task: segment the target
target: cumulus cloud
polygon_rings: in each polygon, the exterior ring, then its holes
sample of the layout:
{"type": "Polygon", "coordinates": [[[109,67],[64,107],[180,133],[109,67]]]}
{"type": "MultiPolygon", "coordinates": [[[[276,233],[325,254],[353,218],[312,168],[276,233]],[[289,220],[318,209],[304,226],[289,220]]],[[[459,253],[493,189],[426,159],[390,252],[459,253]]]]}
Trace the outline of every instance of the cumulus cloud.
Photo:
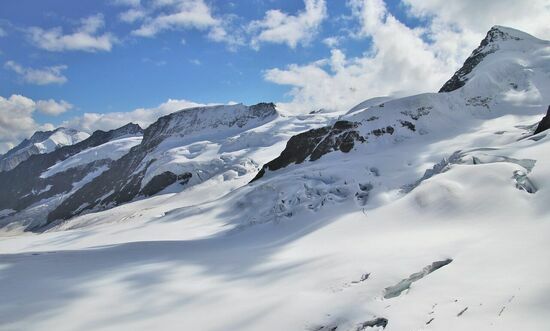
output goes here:
{"type": "Polygon", "coordinates": [[[291,95],[293,99],[290,103],[281,105],[294,111],[309,111],[320,108],[345,110],[370,97],[411,93],[418,93],[437,89],[450,73],[451,69],[446,66],[444,60],[439,58],[421,37],[422,31],[408,28],[389,13],[383,1],[379,0],[367,0],[349,2],[353,16],[359,23],[359,29],[355,34],[361,38],[372,38],[372,47],[363,56],[348,58],[343,50],[336,48],[332,49],[330,58],[303,65],[294,64],[282,69],[276,68],[265,71],[265,79],[274,83],[292,86],[291,95]]]}
{"type": "Polygon", "coordinates": [[[91,133],[92,132],[99,129],[104,130],[108,130],[117,128],[131,122],[138,124],[144,129],[160,117],[185,108],[204,106],[204,104],[196,103],[191,101],[185,100],[170,99],[156,107],[150,108],[139,108],[132,111],[126,112],[98,113],[85,113],[81,116],[65,121],[62,125],[66,127],[70,127],[91,133]]]}
{"type": "Polygon", "coordinates": [[[234,15],[225,15],[222,17],[215,17],[210,6],[203,0],[153,0],[144,5],[137,3],[127,3],[128,9],[120,14],[119,17],[123,22],[130,23],[140,22],[138,27],[132,31],[133,35],[141,37],[153,37],[164,31],[171,30],[187,30],[191,29],[204,31],[206,36],[211,40],[217,42],[225,43],[230,50],[235,50],[237,46],[244,45],[245,41],[239,28],[233,26],[234,15]]]}
{"type": "Polygon", "coordinates": [[[38,69],[33,68],[25,67],[13,61],[7,61],[4,65],[5,68],[14,72],[18,74],[23,81],[27,83],[39,85],[58,84],[63,84],[67,82],[67,78],[62,74],[62,71],[66,70],[68,66],[64,65],[50,66],[38,69]]]}
{"type": "Polygon", "coordinates": [[[58,102],[52,99],[47,100],[40,100],[36,102],[36,109],[41,112],[48,115],[55,116],[59,115],[73,108],[73,105],[69,103],[64,100],[58,102]]]}
{"type": "Polygon", "coordinates": [[[132,31],[133,35],[141,37],[154,37],[167,30],[195,30],[204,31],[207,38],[216,42],[225,43],[230,50],[235,50],[240,46],[249,45],[257,49],[261,43],[272,43],[285,44],[293,48],[300,44],[308,44],[316,35],[320,29],[321,24],[327,17],[327,8],[325,0],[304,0],[305,9],[294,15],[288,14],[276,9],[267,11],[263,19],[246,23],[242,22],[242,18],[232,14],[214,15],[212,6],[203,0],[153,0],[144,3],[123,0],[114,2],[119,5],[124,5],[128,8],[119,14],[119,19],[124,22],[132,24],[140,24],[132,31]]]}
{"type": "Polygon", "coordinates": [[[203,30],[217,25],[218,23],[216,19],[212,16],[209,6],[202,0],[184,0],[180,1],[171,1],[165,4],[175,5],[172,11],[168,13],[162,13],[155,17],[146,19],[143,25],[136,29],[132,33],[138,36],[147,37],[151,37],[162,31],[177,28],[193,28],[203,30]]]}
{"type": "Polygon", "coordinates": [[[323,43],[332,48],[331,56],[308,64],[292,64],[282,68],[273,68],[265,71],[264,78],[273,83],[290,86],[291,102],[279,104],[284,109],[295,112],[304,112],[320,108],[345,110],[366,99],[387,95],[401,95],[437,91],[479,43],[491,26],[497,24],[520,28],[537,36],[550,39],[550,26],[546,23],[550,10],[546,0],[537,0],[520,2],[511,0],[463,1],[452,2],[440,0],[403,0],[405,12],[412,17],[421,18],[427,24],[414,28],[406,25],[391,14],[383,0],[349,0],[347,4],[351,12],[351,19],[356,25],[348,37],[359,41],[369,39],[372,44],[362,56],[349,58],[336,40],[326,38],[323,43]]]}
{"type": "Polygon", "coordinates": [[[341,40],[341,37],[335,36],[331,37],[328,37],[322,40],[322,41],[327,47],[332,48],[336,47],[340,44],[341,40]]]}
{"type": "MultiPolygon", "coordinates": [[[[36,102],[30,98],[20,95],[15,94],[7,98],[0,96],[0,153],[4,153],[16,145],[22,140],[31,136],[36,130],[51,130],[54,126],[50,124],[39,124],[33,119],[33,114],[39,107],[41,111],[47,110],[51,110],[54,103],[57,104],[54,100],[40,101],[36,102]]],[[[63,100],[61,104],[63,107],[63,100]]]]}
{"type": "Polygon", "coordinates": [[[402,0],[409,8],[412,15],[425,18],[432,18],[439,27],[435,27],[435,32],[439,29],[450,26],[456,26],[459,30],[476,32],[482,34],[488,30],[494,25],[499,25],[508,26],[528,32],[531,34],[545,38],[550,38],[550,24],[548,24],[548,20],[550,13],[550,3],[546,0],[531,0],[527,1],[505,0],[486,0],[482,1],[474,0],[464,0],[451,2],[442,0],[402,0]]]}
{"type": "MultiPolygon", "coordinates": [[[[50,115],[58,115],[74,107],[64,100],[56,101],[52,99],[46,100],[36,100],[20,95],[13,95],[8,98],[0,97],[0,153],[4,153],[24,139],[30,137],[36,130],[51,130],[55,127],[51,123],[39,124],[33,118],[34,111],[38,111],[50,115]]],[[[90,133],[97,130],[111,130],[122,126],[130,122],[138,124],[144,129],[160,117],[186,108],[213,105],[217,104],[203,104],[181,99],[170,99],[153,108],[140,108],[127,112],[97,113],[86,113],[63,122],[60,126],[73,128],[90,133]]]]}
{"type": "Polygon", "coordinates": [[[261,42],[285,44],[294,49],[298,44],[306,44],[310,42],[317,33],[320,28],[321,24],[327,17],[327,10],[325,0],[304,0],[305,6],[305,10],[300,12],[295,15],[290,15],[276,9],[267,11],[264,18],[261,20],[252,21],[249,25],[248,29],[253,35],[251,43],[254,48],[258,48],[261,42]]]}
{"type": "Polygon", "coordinates": [[[89,52],[110,51],[117,40],[111,33],[101,33],[100,31],[104,28],[105,24],[104,18],[102,14],[96,14],[80,20],[80,25],[71,33],[65,34],[61,27],[57,27],[50,29],[45,29],[38,27],[32,27],[28,29],[29,38],[36,46],[42,49],[55,52],[68,51],[84,51],[89,52]]]}

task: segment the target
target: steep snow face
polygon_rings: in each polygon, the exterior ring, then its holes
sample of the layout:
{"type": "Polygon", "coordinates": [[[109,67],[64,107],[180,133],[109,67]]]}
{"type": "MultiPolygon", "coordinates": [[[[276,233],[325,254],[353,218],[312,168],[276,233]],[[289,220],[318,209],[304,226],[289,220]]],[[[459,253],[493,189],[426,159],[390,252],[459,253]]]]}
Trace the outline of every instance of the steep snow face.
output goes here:
{"type": "Polygon", "coordinates": [[[48,153],[58,148],[65,146],[72,145],[84,140],[89,137],[89,134],[72,129],[60,128],[55,130],[43,132],[44,131],[37,131],[31,138],[26,139],[17,146],[0,157],[0,171],[7,171],[13,169],[20,163],[28,159],[31,155],[48,153]]]}
{"type": "Polygon", "coordinates": [[[525,106],[540,106],[548,97],[547,93],[548,85],[548,58],[550,54],[550,42],[536,38],[520,31],[495,25],[488,33],[486,37],[479,46],[466,61],[463,67],[457,71],[453,77],[441,88],[440,92],[450,92],[461,88],[460,93],[465,97],[470,98],[472,103],[478,103],[487,105],[491,104],[495,105],[502,102],[525,106]],[[482,95],[484,99],[472,99],[482,95]]]}
{"type": "Polygon", "coordinates": [[[161,139],[171,135],[177,135],[181,137],[186,137],[198,134],[207,135],[212,134],[223,135],[223,131],[228,130],[239,130],[248,127],[253,127],[270,120],[278,115],[273,104],[261,103],[250,107],[241,104],[201,107],[186,109],[171,114],[161,118],[146,130],[144,138],[146,142],[150,140],[161,139]]]}
{"type": "Polygon", "coordinates": [[[259,164],[255,157],[246,154],[254,154],[259,147],[269,147],[279,141],[276,137],[280,132],[264,128],[261,126],[275,127],[280,120],[273,104],[266,103],[248,107],[241,104],[226,106],[202,107],[182,110],[160,119],[146,131],[144,145],[154,142],[159,144],[147,154],[141,163],[147,165],[146,171],[141,182],[142,189],[154,178],[168,172],[178,176],[185,175],[186,181],[180,183],[180,191],[183,185],[191,185],[203,182],[214,176],[220,175],[227,179],[231,179],[257,171],[259,164]],[[269,131],[267,135],[261,133],[269,131]],[[272,134],[273,138],[267,137],[272,134]],[[237,140],[240,144],[236,145],[237,140]]]}
{"type": "MultiPolygon", "coordinates": [[[[550,216],[547,206],[550,198],[550,136],[547,131],[535,132],[548,107],[549,68],[548,43],[521,36],[523,40],[506,39],[493,30],[500,48],[486,56],[470,71],[463,86],[450,92],[418,95],[400,99],[368,102],[336,120],[315,115],[293,118],[278,117],[250,127],[220,127],[224,133],[192,131],[189,136],[179,136],[164,119],[147,134],[142,143],[118,160],[119,170],[95,183],[110,190],[127,168],[131,175],[144,164],[150,164],[136,184],[138,192],[146,175],[152,183],[175,178],[164,174],[173,170],[177,183],[152,197],[133,200],[111,209],[73,217],[40,234],[14,236],[0,240],[0,291],[6,304],[0,305],[0,329],[55,330],[149,330],[153,327],[205,330],[345,330],[442,330],[523,330],[546,331],[550,322],[548,263],[550,216]],[[245,160],[270,160],[252,183],[243,185],[256,174],[231,176],[227,167],[245,160]],[[539,101],[525,97],[507,100],[511,81],[543,92],[539,101]],[[191,184],[201,168],[213,175],[200,183],[191,184]],[[521,52],[511,43],[509,49],[499,43],[525,42],[530,52],[521,52]],[[491,66],[491,61],[502,61],[500,66],[491,66]],[[191,178],[179,177],[190,172],[191,178]]],[[[83,201],[94,202],[98,195],[84,186],[81,190],[83,201]]],[[[3,208],[1,215],[13,214],[12,208],[3,208]]]]}
{"type": "Polygon", "coordinates": [[[142,135],[136,136],[126,136],[126,135],[101,145],[87,149],[61,162],[57,163],[42,174],[40,177],[45,178],[72,168],[78,167],[98,160],[117,160],[128,152],[133,147],[141,143],[142,139],[142,135]]]}
{"type": "Polygon", "coordinates": [[[46,139],[40,142],[35,143],[35,145],[38,149],[41,154],[50,152],[60,147],[65,146],[72,145],[86,139],[90,136],[89,134],[71,129],[59,128],[53,132],[53,134],[46,139]]]}

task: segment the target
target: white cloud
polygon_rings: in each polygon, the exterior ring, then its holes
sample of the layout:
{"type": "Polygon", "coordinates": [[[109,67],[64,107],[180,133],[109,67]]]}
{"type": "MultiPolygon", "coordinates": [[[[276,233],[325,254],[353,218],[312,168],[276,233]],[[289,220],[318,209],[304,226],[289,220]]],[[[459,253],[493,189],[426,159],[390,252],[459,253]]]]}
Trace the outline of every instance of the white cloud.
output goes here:
{"type": "Polygon", "coordinates": [[[180,28],[184,29],[193,28],[203,30],[220,24],[212,15],[211,11],[207,4],[202,0],[182,0],[178,1],[172,1],[161,3],[156,5],[174,5],[173,10],[169,13],[162,13],[155,17],[146,19],[143,25],[132,32],[135,35],[145,37],[151,37],[162,31],[167,30],[180,28]]]}
{"type": "Polygon", "coordinates": [[[27,30],[31,41],[38,47],[50,51],[85,51],[89,52],[106,51],[110,51],[113,45],[118,40],[110,33],[100,33],[105,24],[103,15],[97,14],[80,20],[80,26],[72,33],[64,34],[63,29],[60,27],[49,29],[45,29],[37,27],[32,27],[27,30]]]}
{"type": "Polygon", "coordinates": [[[372,47],[364,55],[348,59],[343,50],[335,48],[330,52],[332,57],[304,65],[291,65],[283,69],[272,69],[265,72],[265,79],[274,83],[293,86],[291,91],[292,101],[288,104],[283,104],[287,109],[299,112],[308,112],[315,109],[324,108],[340,110],[348,109],[358,103],[371,97],[389,95],[398,95],[436,90],[448,76],[453,69],[445,66],[445,62],[438,58],[421,38],[422,31],[408,28],[388,12],[382,0],[368,0],[364,1],[350,1],[353,16],[360,22],[360,29],[357,33],[357,37],[372,39],[372,47]]]}
{"type": "Polygon", "coordinates": [[[5,68],[13,71],[19,75],[23,81],[32,84],[40,85],[57,84],[63,84],[67,82],[67,78],[61,72],[67,69],[67,65],[62,65],[45,67],[40,69],[36,69],[22,66],[14,61],[7,61],[4,65],[5,68]]]}
{"type": "Polygon", "coordinates": [[[37,102],[31,99],[21,95],[14,94],[7,98],[0,96],[0,153],[4,153],[22,140],[31,136],[36,130],[50,130],[54,127],[50,124],[38,124],[33,118],[33,114],[37,107],[37,102]]]}
{"type": "Polygon", "coordinates": [[[482,1],[476,0],[446,1],[442,0],[401,0],[410,7],[411,14],[419,17],[432,18],[440,27],[434,27],[435,32],[443,27],[448,27],[453,25],[460,30],[468,31],[480,34],[485,34],[492,26],[497,25],[509,26],[546,39],[550,39],[550,26],[549,22],[550,12],[550,3],[546,0],[531,0],[527,1],[507,0],[486,0],[482,1]]]}
{"type": "MultiPolygon", "coordinates": [[[[4,153],[25,138],[30,137],[36,130],[51,130],[55,127],[50,123],[38,124],[33,118],[34,111],[38,111],[52,115],[57,115],[74,107],[64,100],[59,101],[51,100],[41,100],[35,101],[30,98],[20,95],[13,95],[8,98],[0,97],[0,153],[4,153]]],[[[86,113],[63,122],[61,126],[73,128],[90,133],[96,130],[109,130],[118,128],[130,122],[138,124],[144,128],[156,121],[159,117],[187,108],[212,105],[216,103],[203,104],[181,99],[170,99],[156,107],[148,108],[140,108],[127,112],[97,113],[86,113]]]]}
{"type": "Polygon", "coordinates": [[[310,42],[317,33],[320,28],[321,24],[327,17],[327,10],[325,0],[304,0],[305,6],[305,10],[300,12],[295,15],[290,15],[276,9],[267,11],[264,18],[261,20],[252,21],[249,25],[248,29],[253,35],[251,43],[254,48],[258,48],[260,43],[264,42],[282,44],[286,44],[293,49],[299,44],[306,44],[310,42]]]}
{"type": "Polygon", "coordinates": [[[362,101],[377,96],[411,94],[438,90],[479,43],[492,25],[499,24],[522,29],[537,36],[550,39],[550,26],[547,22],[550,15],[550,7],[547,0],[519,1],[507,0],[489,0],[485,1],[469,0],[452,2],[440,0],[404,0],[404,10],[412,17],[421,18],[427,22],[425,26],[412,28],[401,22],[389,12],[383,0],[349,0],[347,4],[352,13],[351,17],[357,25],[351,37],[361,41],[368,38],[373,42],[362,56],[348,58],[343,50],[339,49],[335,40],[324,40],[325,44],[333,48],[330,57],[304,65],[293,64],[283,68],[274,68],[266,71],[263,78],[274,83],[291,86],[291,102],[279,105],[291,111],[304,112],[320,108],[345,110],[362,101]]]}
{"type": "MultiPolygon", "coordinates": [[[[207,37],[212,41],[225,43],[230,50],[235,50],[237,46],[245,45],[245,41],[241,31],[233,26],[234,15],[225,15],[222,17],[214,17],[211,7],[203,0],[154,0],[147,3],[147,6],[134,6],[119,15],[120,19],[128,23],[141,22],[138,28],[132,31],[133,35],[141,37],[153,37],[164,31],[171,30],[186,30],[193,29],[205,32],[207,37]]],[[[185,44],[184,38],[181,43],[185,44]]]]}
{"type": "Polygon", "coordinates": [[[61,114],[73,108],[73,105],[69,103],[64,100],[58,102],[52,99],[47,100],[40,100],[36,102],[36,109],[41,112],[48,115],[56,116],[61,114]]]}
{"type": "Polygon", "coordinates": [[[119,15],[120,20],[127,23],[132,23],[142,19],[146,16],[146,12],[142,9],[131,8],[123,12],[119,15]]]}
{"type": "Polygon", "coordinates": [[[131,122],[138,124],[144,129],[149,125],[154,122],[160,117],[185,108],[204,106],[204,104],[196,103],[191,101],[185,100],[170,99],[154,108],[140,108],[127,112],[115,112],[102,114],[100,113],[86,113],[81,116],[71,119],[63,123],[63,126],[77,129],[91,133],[92,132],[99,129],[104,130],[108,130],[117,128],[131,122]]]}
{"type": "Polygon", "coordinates": [[[341,40],[341,37],[335,36],[331,37],[328,37],[322,40],[322,41],[327,47],[332,48],[336,47],[340,44],[341,40]]]}

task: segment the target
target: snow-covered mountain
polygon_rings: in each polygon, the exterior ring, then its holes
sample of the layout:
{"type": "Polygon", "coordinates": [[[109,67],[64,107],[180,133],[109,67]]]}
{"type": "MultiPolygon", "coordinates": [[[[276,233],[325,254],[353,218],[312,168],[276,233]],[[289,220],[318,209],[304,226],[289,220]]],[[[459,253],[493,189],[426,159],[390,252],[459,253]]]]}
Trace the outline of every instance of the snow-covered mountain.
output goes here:
{"type": "Polygon", "coordinates": [[[24,175],[27,179],[24,183],[12,181],[0,190],[5,199],[0,201],[0,209],[4,209],[0,223],[10,229],[42,230],[53,222],[65,220],[78,214],[107,209],[137,199],[141,199],[158,194],[179,192],[200,184],[213,181],[226,188],[225,193],[250,181],[264,163],[281,150],[289,137],[301,131],[326,124],[335,114],[315,114],[304,116],[282,116],[277,113],[273,104],[262,103],[252,106],[245,106],[241,104],[201,107],[182,110],[160,118],[141,133],[139,127],[131,125],[113,131],[99,141],[96,137],[103,137],[104,132],[97,132],[71,150],[61,149],[55,154],[29,160],[20,167],[4,174],[4,178],[15,178],[24,175]]]}
{"type": "Polygon", "coordinates": [[[71,129],[61,127],[51,131],[37,131],[28,139],[23,140],[20,144],[10,150],[5,154],[0,156],[0,171],[7,171],[13,169],[19,164],[27,159],[32,155],[49,153],[61,147],[75,144],[89,137],[87,133],[71,129]]]}
{"type": "Polygon", "coordinates": [[[3,184],[0,191],[0,224],[9,228],[13,226],[19,228],[40,226],[49,212],[82,186],[109,168],[114,161],[128,152],[130,148],[140,143],[143,130],[138,125],[129,124],[117,129],[106,132],[102,131],[97,131],[87,138],[77,143],[57,148],[50,152],[31,156],[16,167],[8,171],[0,172],[0,180],[3,184]]]}
{"type": "Polygon", "coordinates": [[[507,27],[495,26],[439,93],[368,100],[340,115],[318,112],[303,116],[281,116],[272,104],[219,106],[187,109],[161,118],[145,130],[141,141],[127,144],[110,139],[53,157],[67,147],[42,155],[44,166],[34,169],[27,183],[8,182],[19,171],[32,168],[27,160],[0,179],[8,184],[0,190],[6,236],[0,243],[0,292],[7,303],[26,303],[0,305],[1,329],[147,330],[152,327],[215,330],[546,330],[550,324],[548,291],[550,266],[544,262],[548,250],[550,182],[550,42],[507,27]],[[105,170],[68,193],[66,197],[42,213],[16,218],[34,207],[20,205],[22,191],[44,190],[50,178],[93,160],[91,148],[99,148],[97,155],[114,155],[105,170]],[[33,235],[15,235],[22,228],[47,231],[33,235]],[[106,142],[122,148],[105,147],[106,142]]]}

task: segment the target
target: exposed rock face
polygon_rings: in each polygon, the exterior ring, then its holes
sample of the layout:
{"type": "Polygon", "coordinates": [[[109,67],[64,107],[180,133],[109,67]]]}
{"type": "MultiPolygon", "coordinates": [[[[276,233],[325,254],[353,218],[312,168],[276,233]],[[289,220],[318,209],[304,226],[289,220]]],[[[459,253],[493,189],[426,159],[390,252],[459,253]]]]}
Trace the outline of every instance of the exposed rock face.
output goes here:
{"type": "Polygon", "coordinates": [[[382,327],[382,329],[385,329],[388,323],[388,319],[380,317],[375,318],[375,319],[361,323],[356,329],[356,331],[360,331],[365,330],[368,328],[382,327]]]}
{"type": "Polygon", "coordinates": [[[187,183],[192,176],[192,174],[188,172],[180,175],[177,175],[171,172],[167,171],[161,174],[154,177],[149,181],[141,191],[142,194],[146,196],[151,196],[158,193],[167,187],[173,184],[177,181],[180,181],[180,184],[183,185],[187,184],[187,183]]]}
{"type": "Polygon", "coordinates": [[[73,188],[73,184],[81,180],[91,172],[110,165],[111,160],[96,160],[88,164],[66,170],[46,178],[40,178],[41,174],[56,163],[64,160],[86,149],[100,145],[122,136],[130,134],[139,134],[143,131],[137,124],[129,124],[118,129],[106,132],[102,131],[95,131],[88,139],[76,144],[59,148],[50,153],[33,155],[12,170],[0,173],[0,209],[11,209],[19,211],[39,201],[53,196],[57,194],[69,192],[73,188]]]}
{"type": "Polygon", "coordinates": [[[241,105],[227,106],[202,107],[187,109],[164,116],[148,127],[144,132],[141,144],[132,148],[129,153],[112,163],[108,169],[69,197],[48,215],[48,222],[70,218],[85,211],[110,208],[117,205],[128,202],[138,196],[149,196],[157,193],[178,180],[185,184],[191,177],[190,173],[178,174],[166,172],[156,176],[146,184],[142,182],[148,169],[155,160],[146,158],[162,141],[169,137],[175,136],[183,138],[194,133],[203,133],[210,132],[215,135],[221,129],[234,130],[266,121],[277,115],[275,105],[271,103],[261,103],[249,107],[241,105]]]}
{"type": "Polygon", "coordinates": [[[341,151],[345,153],[351,151],[356,142],[365,142],[365,138],[355,130],[360,124],[347,121],[337,121],[334,125],[308,131],[292,137],[288,142],[284,150],[279,157],[264,165],[252,182],[264,176],[266,170],[274,171],[285,167],[293,163],[298,164],[303,162],[307,159],[314,161],[320,158],[324,155],[333,151],[341,151]]]}
{"type": "Polygon", "coordinates": [[[550,107],[549,105],[547,112],[547,113],[539,123],[534,133],[535,134],[537,134],[546,130],[550,129],[550,107]]]}
{"type": "Polygon", "coordinates": [[[500,27],[496,26],[490,29],[485,37],[480,44],[466,60],[462,67],[442,86],[439,92],[450,92],[458,89],[465,85],[466,81],[468,80],[468,76],[477,65],[488,55],[498,50],[499,48],[497,41],[502,40],[520,40],[520,38],[509,34],[500,27]]]}

